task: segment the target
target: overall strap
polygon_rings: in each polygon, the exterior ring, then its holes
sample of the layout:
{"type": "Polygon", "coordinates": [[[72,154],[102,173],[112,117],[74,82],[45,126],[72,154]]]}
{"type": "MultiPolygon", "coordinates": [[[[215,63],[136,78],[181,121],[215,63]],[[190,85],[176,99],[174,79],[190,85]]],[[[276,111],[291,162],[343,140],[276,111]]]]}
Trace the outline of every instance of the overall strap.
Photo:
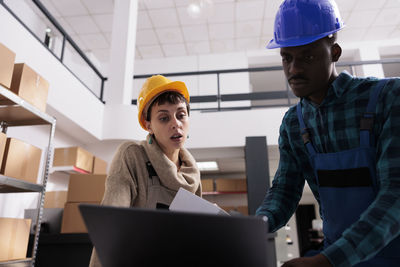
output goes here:
{"type": "Polygon", "coordinates": [[[155,170],[150,161],[148,161],[146,162],[146,166],[149,176],[149,178],[152,179],[153,177],[157,177],[158,176],[155,170]]]}
{"type": "Polygon", "coordinates": [[[389,79],[381,79],[372,91],[366,110],[362,115],[361,119],[360,120],[360,147],[370,147],[371,145],[371,136],[373,128],[374,122],[376,105],[379,97],[380,92],[381,92],[388,80],[389,79]]]}
{"type": "Polygon", "coordinates": [[[145,161],[146,161],[146,168],[150,179],[152,180],[153,177],[158,177],[158,176],[148,157],[146,152],[143,146],[141,146],[141,147],[145,161]]]}
{"type": "Polygon", "coordinates": [[[296,110],[298,119],[300,126],[300,132],[304,143],[311,157],[312,156],[316,154],[316,151],[311,142],[310,137],[309,130],[307,129],[305,124],[303,118],[301,107],[301,101],[299,101],[296,107],[296,110]]]}

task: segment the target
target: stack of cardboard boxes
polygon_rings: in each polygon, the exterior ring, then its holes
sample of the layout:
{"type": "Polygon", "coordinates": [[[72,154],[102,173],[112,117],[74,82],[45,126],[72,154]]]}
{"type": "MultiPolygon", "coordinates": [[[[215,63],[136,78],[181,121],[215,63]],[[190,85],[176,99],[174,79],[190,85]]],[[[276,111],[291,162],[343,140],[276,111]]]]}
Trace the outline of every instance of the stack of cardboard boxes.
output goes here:
{"type": "MultiPolygon", "coordinates": [[[[247,191],[247,183],[246,179],[226,179],[221,178],[217,179],[201,179],[202,186],[202,190],[204,195],[210,194],[216,196],[219,194],[234,194],[239,193],[241,194],[247,191]]],[[[244,215],[248,215],[248,209],[247,205],[238,205],[232,206],[220,205],[221,208],[228,212],[235,211],[240,213],[244,215]]],[[[218,198],[214,197],[213,199],[219,206],[218,198]]]]}
{"type": "MultiPolygon", "coordinates": [[[[16,54],[5,46],[0,43],[0,84],[11,91],[42,112],[46,111],[46,105],[49,86],[48,82],[44,79],[25,63],[14,64],[16,54]]],[[[42,151],[38,148],[18,139],[6,136],[6,127],[9,123],[0,117],[0,120],[5,128],[1,129],[0,138],[0,174],[12,178],[26,181],[32,183],[37,183],[42,151]]],[[[31,221],[30,219],[4,218],[0,218],[0,261],[6,261],[26,258],[31,221]]],[[[0,106],[3,106],[2,111],[8,114],[8,106],[16,104],[0,94],[0,106]]]]}
{"type": "Polygon", "coordinates": [[[80,147],[69,147],[65,148],[55,148],[53,166],[58,167],[70,167],[72,171],[79,173],[71,174],[69,180],[68,191],[62,191],[46,192],[45,205],[49,194],[48,207],[57,207],[64,207],[61,229],[61,233],[85,233],[87,231],[79,211],[78,207],[80,203],[100,204],[104,194],[107,165],[107,162],[93,155],[89,152],[80,147]]]}
{"type": "Polygon", "coordinates": [[[84,223],[79,211],[78,207],[80,203],[100,204],[104,194],[105,186],[106,175],[100,174],[101,175],[89,174],[72,174],[70,177],[67,198],[67,202],[65,203],[62,221],[61,229],[61,233],[86,233],[87,231],[84,223]]]}

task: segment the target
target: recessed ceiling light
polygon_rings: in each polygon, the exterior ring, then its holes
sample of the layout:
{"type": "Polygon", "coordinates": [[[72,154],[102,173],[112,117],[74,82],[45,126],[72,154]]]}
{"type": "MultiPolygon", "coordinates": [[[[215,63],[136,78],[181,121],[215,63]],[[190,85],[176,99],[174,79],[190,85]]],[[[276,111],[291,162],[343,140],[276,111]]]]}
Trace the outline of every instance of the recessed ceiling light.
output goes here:
{"type": "Polygon", "coordinates": [[[187,7],[187,11],[190,17],[197,19],[203,18],[204,19],[210,16],[213,12],[213,4],[212,0],[191,0],[190,4],[187,7]]]}

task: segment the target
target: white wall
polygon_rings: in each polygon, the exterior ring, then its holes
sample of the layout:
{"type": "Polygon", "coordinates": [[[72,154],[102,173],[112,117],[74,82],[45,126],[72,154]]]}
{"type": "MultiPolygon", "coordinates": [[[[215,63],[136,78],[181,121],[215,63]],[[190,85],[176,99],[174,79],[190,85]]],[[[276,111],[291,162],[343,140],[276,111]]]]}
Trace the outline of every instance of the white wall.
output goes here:
{"type": "Polygon", "coordinates": [[[241,111],[213,112],[203,112],[205,113],[194,112],[191,116],[191,125],[189,133],[190,137],[187,142],[187,147],[191,148],[212,147],[244,146],[246,136],[267,136],[268,145],[278,145],[279,127],[284,114],[288,108],[269,108],[267,109],[261,109],[241,111]]]}
{"type": "Polygon", "coordinates": [[[16,53],[16,62],[23,62],[27,64],[48,81],[50,85],[47,103],[54,110],[61,113],[72,122],[93,135],[96,139],[101,139],[102,135],[102,128],[104,105],[77,80],[63,65],[16,20],[2,7],[0,7],[0,42],[12,50],[16,53]]]}

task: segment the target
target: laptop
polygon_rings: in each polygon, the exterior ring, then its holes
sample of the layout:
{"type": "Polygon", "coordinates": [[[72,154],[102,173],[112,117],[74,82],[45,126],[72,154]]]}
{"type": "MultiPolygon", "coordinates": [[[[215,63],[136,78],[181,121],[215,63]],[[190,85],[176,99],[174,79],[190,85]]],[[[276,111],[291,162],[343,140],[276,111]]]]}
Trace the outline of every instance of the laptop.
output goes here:
{"type": "Polygon", "coordinates": [[[97,252],[103,267],[132,266],[247,266],[264,266],[268,267],[267,262],[267,235],[268,225],[266,219],[259,217],[217,215],[176,211],[113,207],[88,204],[80,204],[79,207],[87,228],[91,240],[97,252]]]}

